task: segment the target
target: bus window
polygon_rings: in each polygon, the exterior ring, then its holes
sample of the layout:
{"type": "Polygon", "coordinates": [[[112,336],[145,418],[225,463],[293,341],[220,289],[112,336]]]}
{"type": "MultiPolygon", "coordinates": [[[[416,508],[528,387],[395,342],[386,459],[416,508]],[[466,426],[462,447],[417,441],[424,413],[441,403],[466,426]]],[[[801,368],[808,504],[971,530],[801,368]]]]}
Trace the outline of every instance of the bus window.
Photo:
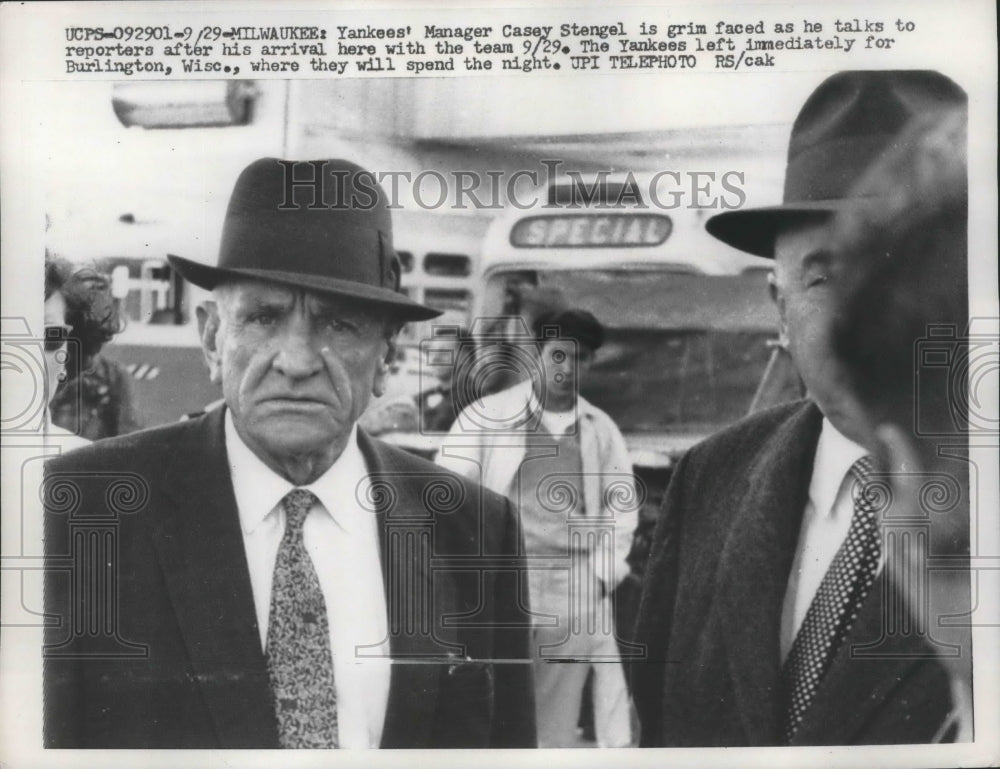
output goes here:
{"type": "Polygon", "coordinates": [[[184,325],[187,320],[185,297],[185,281],[171,269],[168,263],[156,260],[144,262],[141,266],[139,280],[139,320],[153,325],[184,325]]]}
{"type": "Polygon", "coordinates": [[[537,288],[538,282],[537,272],[519,270],[504,273],[502,279],[490,281],[484,292],[485,300],[495,302],[500,296],[500,314],[513,316],[520,315],[524,304],[526,295],[537,288]]]}
{"type": "Polygon", "coordinates": [[[465,277],[471,275],[471,261],[469,257],[463,254],[429,253],[424,257],[424,270],[427,275],[453,277],[465,277]]]}

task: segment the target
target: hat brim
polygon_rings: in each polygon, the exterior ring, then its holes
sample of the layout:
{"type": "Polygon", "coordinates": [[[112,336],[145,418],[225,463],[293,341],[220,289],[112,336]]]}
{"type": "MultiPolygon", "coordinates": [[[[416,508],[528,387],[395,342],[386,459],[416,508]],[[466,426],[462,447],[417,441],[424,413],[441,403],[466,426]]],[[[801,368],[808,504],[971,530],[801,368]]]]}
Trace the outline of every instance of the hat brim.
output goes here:
{"type": "Polygon", "coordinates": [[[386,310],[395,319],[402,321],[420,321],[439,317],[443,312],[412,301],[401,294],[388,289],[356,282],[308,274],[271,270],[244,268],[224,269],[207,265],[174,255],[167,255],[171,266],[187,280],[204,289],[211,290],[226,280],[241,279],[257,280],[308,289],[319,292],[365,301],[386,310]]]}
{"type": "Polygon", "coordinates": [[[708,233],[724,243],[747,253],[767,258],[774,258],[775,239],[781,227],[805,216],[816,215],[830,215],[859,205],[862,201],[858,199],[831,200],[799,202],[752,209],[727,211],[716,215],[707,220],[705,226],[708,233]]]}

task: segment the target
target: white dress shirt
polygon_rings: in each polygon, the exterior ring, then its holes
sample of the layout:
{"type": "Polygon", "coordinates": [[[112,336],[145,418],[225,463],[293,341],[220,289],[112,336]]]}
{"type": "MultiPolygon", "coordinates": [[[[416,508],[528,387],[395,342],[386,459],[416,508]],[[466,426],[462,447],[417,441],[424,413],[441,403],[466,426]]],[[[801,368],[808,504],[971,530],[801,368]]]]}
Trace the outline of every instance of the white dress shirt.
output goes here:
{"type": "MultiPolygon", "coordinates": [[[[380,745],[389,692],[390,660],[378,654],[388,636],[387,617],[376,516],[357,501],[366,497],[364,484],[368,484],[368,470],[357,444],[356,427],[340,457],[320,479],[306,487],[321,502],[310,510],[303,527],[304,545],[314,565],[327,607],[338,709],[339,743],[342,748],[374,748],[380,745]]],[[[266,466],[240,439],[228,410],[225,419],[226,447],[248,563],[262,650],[266,647],[274,566],[285,525],[285,514],[280,502],[295,486],[266,466]]]]}
{"type": "Polygon", "coordinates": [[[851,465],[869,452],[843,435],[824,417],[816,451],[809,492],[784,600],[779,638],[781,661],[785,659],[819,587],[826,573],[849,530],[854,511],[851,489],[852,479],[847,476],[851,465]]]}

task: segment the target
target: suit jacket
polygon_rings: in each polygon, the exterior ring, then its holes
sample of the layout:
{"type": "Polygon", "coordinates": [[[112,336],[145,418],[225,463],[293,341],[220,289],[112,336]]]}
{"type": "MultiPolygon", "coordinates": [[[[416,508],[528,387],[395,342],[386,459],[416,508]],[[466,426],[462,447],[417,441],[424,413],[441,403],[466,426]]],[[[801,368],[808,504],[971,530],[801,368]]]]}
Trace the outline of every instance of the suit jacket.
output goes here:
{"type": "MultiPolygon", "coordinates": [[[[647,660],[634,666],[634,695],[642,726],[641,745],[698,746],[751,746],[780,744],[784,703],[780,683],[779,631],[784,597],[807,497],[822,417],[814,403],[799,402],[768,410],[740,422],[690,450],[675,468],[658,521],[639,610],[636,642],[647,645],[647,660]]],[[[925,640],[912,634],[884,632],[884,619],[899,603],[882,571],[825,677],[794,738],[793,745],[822,745],[916,743],[931,741],[950,710],[948,678],[925,640]]]]}
{"type": "MultiPolygon", "coordinates": [[[[46,470],[46,609],[51,624],[46,631],[44,736],[46,747],[199,748],[280,747],[265,662],[260,643],[243,541],[224,448],[222,408],[197,419],[104,441],[53,460],[46,470]]],[[[518,586],[523,566],[516,514],[506,500],[416,457],[369,438],[359,430],[359,444],[373,478],[370,505],[378,517],[390,631],[380,650],[394,658],[381,747],[527,747],[535,745],[533,690],[528,660],[530,623],[518,586]]]]}

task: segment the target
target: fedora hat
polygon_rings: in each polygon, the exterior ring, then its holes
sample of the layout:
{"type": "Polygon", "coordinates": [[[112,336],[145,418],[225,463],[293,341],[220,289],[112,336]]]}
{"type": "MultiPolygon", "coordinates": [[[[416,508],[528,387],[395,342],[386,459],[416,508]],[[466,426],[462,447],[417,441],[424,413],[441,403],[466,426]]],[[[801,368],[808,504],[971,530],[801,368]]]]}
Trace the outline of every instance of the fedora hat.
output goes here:
{"type": "Polygon", "coordinates": [[[383,309],[399,320],[425,320],[441,315],[439,311],[412,301],[399,291],[400,263],[392,245],[391,220],[384,193],[373,174],[346,160],[291,161],[265,157],[250,164],[238,177],[226,211],[217,267],[172,255],[168,257],[173,267],[188,281],[210,290],[229,279],[256,279],[361,300],[383,309]]]}
{"type": "Polygon", "coordinates": [[[932,71],[852,71],[835,74],[819,85],[803,106],[792,128],[789,144],[782,205],[724,212],[711,217],[706,223],[707,232],[736,249],[773,259],[775,238],[780,227],[791,219],[811,214],[830,214],[865,202],[852,189],[868,168],[896,143],[904,128],[913,117],[965,104],[966,96],[963,90],[947,77],[932,71]]]}

